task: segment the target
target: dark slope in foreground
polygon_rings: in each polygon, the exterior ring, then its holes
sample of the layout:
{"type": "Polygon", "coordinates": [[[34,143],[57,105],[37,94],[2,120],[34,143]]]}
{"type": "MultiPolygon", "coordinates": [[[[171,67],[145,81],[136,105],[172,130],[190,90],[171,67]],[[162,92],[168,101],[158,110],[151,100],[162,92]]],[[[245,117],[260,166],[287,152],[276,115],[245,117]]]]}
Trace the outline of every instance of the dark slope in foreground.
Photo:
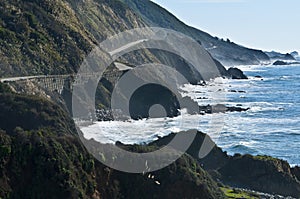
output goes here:
{"type": "Polygon", "coordinates": [[[11,93],[7,87],[0,84],[0,111],[0,120],[0,198],[105,198],[109,199],[116,198],[129,198],[134,199],[151,198],[224,198],[223,194],[217,185],[192,157],[185,155],[173,164],[159,171],[144,175],[138,174],[129,174],[113,170],[101,164],[87,152],[76,133],[74,124],[64,111],[53,103],[36,97],[21,95],[11,93]]]}
{"type": "Polygon", "coordinates": [[[172,29],[181,32],[190,36],[196,40],[201,42],[204,48],[205,48],[210,52],[213,57],[225,65],[245,65],[258,64],[262,62],[266,62],[270,61],[269,57],[261,50],[257,50],[251,49],[241,46],[229,41],[230,40],[225,41],[221,39],[212,36],[202,31],[192,27],[188,26],[179,20],[173,15],[165,9],[154,3],[149,0],[121,0],[130,6],[135,11],[142,16],[142,17],[149,25],[172,29]]]}

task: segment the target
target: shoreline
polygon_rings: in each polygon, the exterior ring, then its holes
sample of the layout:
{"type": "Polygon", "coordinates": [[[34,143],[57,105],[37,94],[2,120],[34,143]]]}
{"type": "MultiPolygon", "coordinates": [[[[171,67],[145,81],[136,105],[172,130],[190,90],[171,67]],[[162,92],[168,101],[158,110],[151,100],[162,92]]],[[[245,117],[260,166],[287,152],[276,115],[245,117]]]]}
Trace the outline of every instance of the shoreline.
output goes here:
{"type": "MultiPolygon", "coordinates": [[[[185,153],[187,155],[194,159],[212,178],[216,182],[220,184],[219,187],[224,187],[228,186],[241,190],[258,194],[267,198],[272,198],[274,196],[279,199],[287,197],[280,197],[283,196],[291,196],[298,197],[300,194],[300,182],[297,180],[300,179],[300,167],[291,168],[289,164],[286,161],[268,156],[254,156],[247,154],[246,155],[236,154],[232,156],[229,155],[219,147],[215,145],[208,155],[202,158],[198,157],[199,150],[202,145],[207,134],[198,131],[193,142],[185,153]]],[[[171,134],[160,138],[157,140],[147,144],[138,145],[124,144],[120,142],[116,142],[116,145],[124,150],[135,152],[137,149],[140,153],[144,150],[148,152],[165,146],[173,139],[176,134],[172,132],[171,134]]],[[[87,140],[87,142],[95,146],[96,142],[93,140],[87,140]]],[[[100,148],[104,146],[108,147],[110,145],[98,143],[100,148]]],[[[188,131],[178,132],[184,134],[190,133],[188,131]]],[[[173,146],[175,150],[177,146],[173,146]]]]}

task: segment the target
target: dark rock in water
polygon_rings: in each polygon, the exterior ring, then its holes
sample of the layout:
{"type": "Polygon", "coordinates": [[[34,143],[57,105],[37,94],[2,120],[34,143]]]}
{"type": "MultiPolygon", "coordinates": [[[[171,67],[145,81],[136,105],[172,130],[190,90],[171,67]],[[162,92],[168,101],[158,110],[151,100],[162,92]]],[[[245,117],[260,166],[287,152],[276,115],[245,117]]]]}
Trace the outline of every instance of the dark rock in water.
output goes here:
{"type": "Polygon", "coordinates": [[[246,108],[236,107],[227,107],[227,112],[242,112],[247,111],[251,108],[246,108]]]}
{"type": "Polygon", "coordinates": [[[300,62],[287,62],[279,60],[278,60],[272,64],[275,65],[287,65],[300,64],[300,62]]]}
{"type": "Polygon", "coordinates": [[[129,104],[129,108],[131,119],[151,118],[176,117],[180,114],[179,110],[185,108],[189,114],[195,114],[199,113],[198,103],[194,101],[191,98],[187,97],[180,98],[167,88],[157,84],[148,84],[141,87],[134,92],[130,99],[129,104]]]}
{"type": "Polygon", "coordinates": [[[243,112],[249,110],[249,108],[233,107],[228,107],[224,105],[220,104],[215,105],[199,106],[199,112],[201,113],[205,113],[209,114],[213,113],[217,113],[234,112],[243,112]]]}
{"type": "MultiPolygon", "coordinates": [[[[214,113],[237,112],[241,112],[249,110],[249,108],[233,107],[228,107],[222,104],[201,106],[196,102],[189,97],[184,97],[179,99],[170,91],[166,88],[159,85],[149,84],[138,89],[131,97],[129,104],[130,117],[123,114],[122,110],[116,110],[112,111],[107,109],[100,109],[95,112],[99,121],[104,121],[119,120],[123,121],[131,118],[136,120],[144,118],[152,118],[175,117],[181,113],[178,111],[185,108],[188,114],[209,114],[214,113]]],[[[197,99],[209,99],[205,97],[201,97],[197,99]]],[[[237,92],[245,92],[243,91],[234,91],[237,92]]]]}
{"type": "Polygon", "coordinates": [[[199,97],[196,99],[203,99],[201,100],[205,99],[209,99],[206,97],[199,97]]]}
{"type": "Polygon", "coordinates": [[[239,93],[246,93],[246,91],[242,91],[232,90],[228,90],[228,92],[239,93]]]}
{"type": "Polygon", "coordinates": [[[288,63],[283,61],[277,60],[279,61],[274,62],[273,65],[288,65],[288,63]]]}
{"type": "Polygon", "coordinates": [[[255,78],[262,78],[262,76],[256,75],[255,78]]]}
{"type": "Polygon", "coordinates": [[[228,71],[229,74],[232,79],[248,79],[248,78],[240,69],[236,68],[229,68],[228,71]]]}
{"type": "Polygon", "coordinates": [[[174,94],[167,88],[157,84],[148,84],[141,87],[134,92],[130,99],[129,103],[129,107],[130,115],[132,119],[150,118],[165,117],[173,117],[179,115],[180,104],[178,100],[174,94]],[[151,108],[155,108],[152,110],[151,112],[151,108]]]}

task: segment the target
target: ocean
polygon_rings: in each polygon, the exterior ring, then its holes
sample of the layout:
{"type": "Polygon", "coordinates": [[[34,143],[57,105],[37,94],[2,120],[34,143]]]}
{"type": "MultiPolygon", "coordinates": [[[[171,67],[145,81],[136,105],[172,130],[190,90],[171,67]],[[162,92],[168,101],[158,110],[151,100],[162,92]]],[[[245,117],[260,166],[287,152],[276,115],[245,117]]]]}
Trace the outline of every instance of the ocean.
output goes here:
{"type": "Polygon", "coordinates": [[[244,112],[219,113],[200,115],[188,115],[182,110],[182,115],[175,118],[144,119],[137,121],[130,121],[122,122],[118,121],[102,122],[98,122],[90,126],[81,128],[84,134],[87,139],[93,138],[98,141],[104,143],[114,143],[118,141],[129,144],[136,143],[146,143],[173,132],[177,132],[190,129],[197,129],[210,135],[215,142],[225,151],[231,155],[236,153],[258,155],[268,155],[286,160],[292,165],[300,165],[300,65],[276,66],[241,66],[238,68],[242,69],[249,78],[248,80],[227,80],[219,78],[205,86],[201,86],[185,85],[181,88],[183,95],[188,95],[199,103],[199,105],[216,104],[224,104],[228,106],[239,106],[250,109],[244,112]]]}

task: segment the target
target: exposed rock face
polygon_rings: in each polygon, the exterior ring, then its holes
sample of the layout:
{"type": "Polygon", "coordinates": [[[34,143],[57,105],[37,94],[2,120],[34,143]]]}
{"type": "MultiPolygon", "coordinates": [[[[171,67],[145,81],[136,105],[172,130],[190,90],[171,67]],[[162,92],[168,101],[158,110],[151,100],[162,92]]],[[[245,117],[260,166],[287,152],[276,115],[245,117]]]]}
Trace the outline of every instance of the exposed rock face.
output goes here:
{"type": "MultiPolygon", "coordinates": [[[[186,152],[196,159],[197,159],[204,169],[208,171],[212,175],[214,179],[228,185],[235,187],[240,187],[273,194],[277,194],[287,196],[300,197],[300,180],[299,182],[300,173],[298,167],[290,168],[289,164],[285,161],[266,156],[237,155],[233,156],[229,156],[218,147],[215,145],[211,152],[205,157],[201,159],[198,156],[200,148],[206,135],[202,133],[198,132],[194,141],[191,146],[186,152]]],[[[163,146],[170,142],[176,134],[171,134],[151,143],[151,145],[163,146]]],[[[181,132],[185,134],[189,132],[181,132]]]]}
{"type": "Polygon", "coordinates": [[[247,77],[240,69],[236,68],[229,68],[227,72],[228,72],[228,73],[232,79],[248,79],[247,77]]]}

